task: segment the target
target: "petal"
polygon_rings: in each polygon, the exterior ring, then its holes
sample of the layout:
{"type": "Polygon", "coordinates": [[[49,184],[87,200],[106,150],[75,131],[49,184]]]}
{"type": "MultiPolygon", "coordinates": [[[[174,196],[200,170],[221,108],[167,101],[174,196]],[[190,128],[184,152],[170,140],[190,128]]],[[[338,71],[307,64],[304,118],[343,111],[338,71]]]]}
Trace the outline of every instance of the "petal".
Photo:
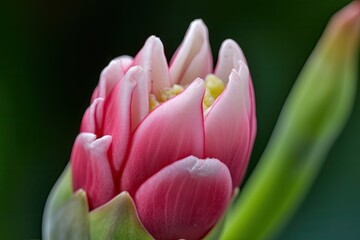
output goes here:
{"type": "Polygon", "coordinates": [[[202,100],[204,92],[204,84],[201,79],[197,79],[182,93],[159,106],[148,115],[135,131],[131,148],[123,173],[120,184],[122,191],[129,191],[131,195],[143,182],[165,166],[177,160],[185,157],[191,155],[202,157],[204,152],[204,134],[203,123],[202,100]]]}
{"type": "Polygon", "coordinates": [[[102,98],[106,98],[115,86],[120,80],[124,75],[128,68],[131,64],[133,60],[130,56],[121,56],[117,58],[116,58],[110,62],[108,66],[102,71],[100,78],[99,83],[93,94],[92,99],[92,101],[97,98],[101,97],[102,98]]]}
{"type": "Polygon", "coordinates": [[[111,161],[113,169],[117,172],[119,171],[126,155],[129,143],[129,139],[131,134],[131,121],[132,99],[133,93],[137,83],[137,79],[144,78],[145,71],[140,67],[131,67],[121,81],[116,85],[111,93],[105,101],[104,108],[105,115],[104,120],[106,120],[103,125],[103,134],[112,136],[113,140],[111,150],[111,161]]]}
{"type": "Polygon", "coordinates": [[[133,93],[131,103],[131,133],[145,117],[149,112],[149,98],[148,87],[146,79],[146,72],[143,68],[141,72],[136,76],[133,77],[133,80],[136,82],[136,86],[133,93]]]}
{"type": "MultiPolygon", "coordinates": [[[[251,76],[249,76],[249,88],[250,96],[251,108],[250,117],[250,134],[251,142],[249,150],[251,153],[255,139],[257,130],[257,126],[256,109],[255,96],[254,89],[252,81],[251,76]]],[[[250,156],[250,153],[249,154],[250,156]]]]}
{"type": "Polygon", "coordinates": [[[170,87],[170,79],[169,70],[166,58],[164,52],[164,48],[162,43],[160,39],[154,36],[150,36],[147,40],[144,46],[135,58],[133,65],[138,65],[144,68],[147,74],[146,75],[148,86],[148,91],[156,95],[158,95],[161,90],[166,87],[170,87]]]}
{"type": "Polygon", "coordinates": [[[99,139],[96,139],[96,135],[89,133],[80,133],[75,141],[72,152],[71,159],[73,186],[74,191],[81,189],[85,190],[87,194],[90,209],[93,209],[104,204],[105,203],[115,196],[115,186],[107,156],[107,152],[111,142],[111,136],[105,136],[99,139]]]}
{"type": "Polygon", "coordinates": [[[80,130],[80,132],[89,132],[98,135],[99,132],[102,125],[103,109],[104,98],[96,98],[88,108],[85,113],[82,120],[80,130]]]}
{"type": "Polygon", "coordinates": [[[239,68],[238,61],[241,60],[246,63],[246,61],[245,57],[241,49],[237,43],[234,40],[230,39],[226,39],[222,44],[220,48],[219,55],[216,67],[214,73],[217,76],[221,79],[226,83],[228,82],[228,79],[232,69],[237,69],[239,68]]]}
{"type": "Polygon", "coordinates": [[[189,240],[196,239],[201,239],[214,225],[219,220],[230,201],[232,189],[231,177],[229,171],[225,165],[216,159],[199,159],[193,156],[189,156],[166,167],[153,176],[144,183],[135,194],[135,201],[140,219],[148,231],[153,235],[155,239],[185,239],[189,240]]]}
{"type": "Polygon", "coordinates": [[[239,73],[233,70],[229,78],[229,82],[225,90],[219,97],[205,117],[205,156],[217,158],[226,164],[230,170],[234,187],[238,185],[242,179],[247,167],[249,156],[249,149],[250,129],[246,98],[246,93],[248,90],[248,83],[244,77],[244,72],[239,73]]]}
{"type": "Polygon", "coordinates": [[[209,42],[208,37],[208,32],[207,28],[204,23],[200,20],[196,20],[191,23],[189,28],[183,41],[180,46],[177,50],[171,61],[170,67],[170,71],[171,79],[173,84],[178,83],[182,85],[186,85],[190,83],[198,77],[203,78],[212,71],[212,56],[209,42]]]}

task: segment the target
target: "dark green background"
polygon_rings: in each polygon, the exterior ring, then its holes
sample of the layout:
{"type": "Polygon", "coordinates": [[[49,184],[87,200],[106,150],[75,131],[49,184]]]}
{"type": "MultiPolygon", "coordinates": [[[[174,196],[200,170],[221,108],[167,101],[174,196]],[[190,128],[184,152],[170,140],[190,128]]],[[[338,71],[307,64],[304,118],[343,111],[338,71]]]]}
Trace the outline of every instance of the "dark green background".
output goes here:
{"type": "MultiPolygon", "coordinates": [[[[209,29],[211,43],[215,58],[222,40],[233,37],[241,46],[247,57],[253,77],[257,101],[258,133],[250,169],[254,167],[269,138],[282,106],[298,74],[321,34],[330,16],[350,1],[346,0],[308,0],[268,1],[264,0],[242,1],[229,0],[215,1],[124,1],[47,1],[43,0],[25,1],[2,0],[0,4],[0,205],[0,239],[17,239],[40,238],[42,212],[48,193],[69,159],[73,141],[77,134],[82,114],[86,108],[101,71],[113,57],[124,54],[135,55],[149,35],[154,34],[160,37],[164,43],[167,56],[171,56],[180,42],[190,22],[196,18],[203,18],[209,29]]],[[[360,149],[359,145],[360,127],[360,95],[358,95],[353,113],[345,129],[331,151],[325,164],[308,196],[279,239],[360,239],[360,149]]]]}

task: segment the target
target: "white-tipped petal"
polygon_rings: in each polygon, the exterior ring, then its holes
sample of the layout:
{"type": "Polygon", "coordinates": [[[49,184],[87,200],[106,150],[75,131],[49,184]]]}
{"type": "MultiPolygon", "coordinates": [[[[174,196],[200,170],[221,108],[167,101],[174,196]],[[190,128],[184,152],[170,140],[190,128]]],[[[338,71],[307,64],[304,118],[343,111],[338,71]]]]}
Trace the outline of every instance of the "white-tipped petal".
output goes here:
{"type": "Polygon", "coordinates": [[[214,72],[216,76],[217,76],[221,79],[226,83],[227,83],[232,69],[239,69],[239,66],[238,61],[240,60],[246,63],[246,60],[244,55],[241,49],[237,43],[234,40],[230,39],[226,39],[222,44],[220,48],[219,53],[217,64],[214,72]]]}
{"type": "Polygon", "coordinates": [[[199,77],[203,78],[212,71],[212,56],[209,42],[208,37],[208,31],[205,25],[202,20],[194,20],[191,24],[187,32],[183,41],[172,58],[170,66],[170,72],[172,84],[178,83],[182,85],[186,85],[190,83],[199,77]]]}
{"type": "Polygon", "coordinates": [[[150,36],[147,40],[142,48],[135,58],[133,65],[134,66],[138,65],[145,69],[146,73],[146,79],[148,86],[148,92],[153,94],[158,95],[160,90],[166,87],[170,87],[170,80],[169,69],[165,55],[163,45],[160,39],[154,36],[150,36]]]}

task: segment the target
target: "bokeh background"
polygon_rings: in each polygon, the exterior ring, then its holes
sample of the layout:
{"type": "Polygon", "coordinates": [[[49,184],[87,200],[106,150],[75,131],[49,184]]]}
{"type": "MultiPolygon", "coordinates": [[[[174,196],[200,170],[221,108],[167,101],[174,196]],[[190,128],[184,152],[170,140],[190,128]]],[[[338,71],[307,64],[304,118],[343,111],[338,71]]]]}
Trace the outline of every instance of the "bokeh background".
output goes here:
{"type": "MultiPolygon", "coordinates": [[[[160,1],[103,1],[69,0],[55,1],[35,0],[31,1],[1,0],[0,5],[0,203],[0,239],[22,239],[41,238],[41,221],[45,202],[52,187],[68,161],[73,142],[77,134],[82,115],[86,108],[101,71],[112,58],[122,54],[135,55],[149,35],[155,34],[161,38],[165,46],[167,56],[169,59],[180,43],[189,24],[193,19],[202,18],[209,28],[211,45],[216,59],[220,43],[227,38],[233,38],[241,45],[248,59],[256,91],[258,126],[258,133],[249,171],[254,168],[270,136],[282,106],[298,74],[321,34],[330,16],[350,0],[286,0],[264,0],[242,1],[236,0],[208,1],[204,0],[160,1]]],[[[310,193],[278,239],[360,239],[360,94],[358,94],[353,113],[345,129],[333,147],[310,193]]]]}

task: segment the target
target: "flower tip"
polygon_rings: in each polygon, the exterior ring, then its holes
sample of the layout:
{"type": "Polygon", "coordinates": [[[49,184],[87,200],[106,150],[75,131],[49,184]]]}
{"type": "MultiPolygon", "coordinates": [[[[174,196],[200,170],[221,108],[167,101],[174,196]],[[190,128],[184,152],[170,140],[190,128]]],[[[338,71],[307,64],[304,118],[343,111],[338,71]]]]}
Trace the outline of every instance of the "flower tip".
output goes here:
{"type": "Polygon", "coordinates": [[[196,19],[191,22],[190,26],[199,26],[206,27],[206,26],[203,20],[199,18],[200,19],[196,19]]]}
{"type": "Polygon", "coordinates": [[[207,36],[208,32],[208,28],[207,27],[203,21],[202,19],[197,19],[192,22],[191,23],[189,28],[189,32],[193,32],[203,35],[203,34],[207,36]]]}
{"type": "Polygon", "coordinates": [[[160,39],[160,38],[155,35],[152,35],[147,39],[146,44],[152,43],[150,44],[162,44],[161,40],[160,39]]]}
{"type": "Polygon", "coordinates": [[[193,82],[189,87],[196,88],[206,89],[205,88],[205,84],[203,79],[201,78],[196,78],[193,82]]]}
{"type": "MultiPolygon", "coordinates": [[[[128,71],[125,76],[127,75],[129,76],[133,76],[131,77],[130,78],[130,79],[134,78],[135,79],[140,76],[144,74],[145,73],[145,69],[141,66],[140,65],[136,65],[136,66],[131,67],[128,71]]],[[[136,80],[135,81],[136,83],[136,80]]]]}
{"type": "Polygon", "coordinates": [[[331,20],[332,24],[336,26],[337,27],[341,27],[349,29],[351,31],[355,31],[353,30],[354,28],[357,33],[360,29],[359,24],[360,26],[360,0],[355,0],[346,6],[337,13],[335,14],[331,20]]]}

